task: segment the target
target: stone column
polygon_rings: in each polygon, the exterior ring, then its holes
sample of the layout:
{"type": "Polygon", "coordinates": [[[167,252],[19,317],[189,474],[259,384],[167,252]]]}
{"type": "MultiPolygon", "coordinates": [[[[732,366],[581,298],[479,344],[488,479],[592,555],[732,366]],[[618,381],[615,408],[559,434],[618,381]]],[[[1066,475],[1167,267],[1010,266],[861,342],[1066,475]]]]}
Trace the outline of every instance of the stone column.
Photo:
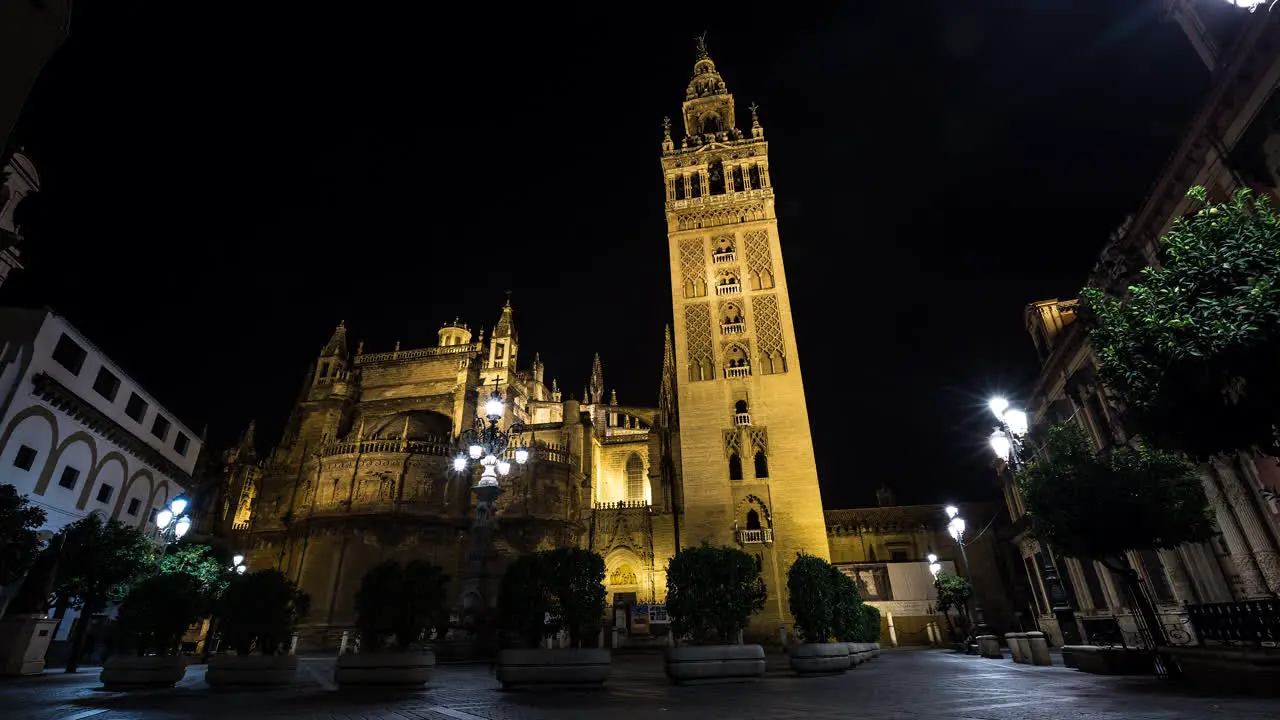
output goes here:
{"type": "Polygon", "coordinates": [[[1232,513],[1208,466],[1204,465],[1201,469],[1202,483],[1227,547],[1237,567],[1243,599],[1258,599],[1270,596],[1263,579],[1249,552],[1248,548],[1232,513]]]}
{"type": "Polygon", "coordinates": [[[1176,550],[1161,549],[1157,552],[1172,587],[1175,601],[1179,603],[1192,603],[1196,602],[1196,596],[1181,557],[1176,550]]]}
{"type": "Polygon", "coordinates": [[[1280,593],[1280,558],[1270,537],[1263,525],[1251,493],[1244,485],[1236,471],[1234,462],[1215,462],[1214,465],[1230,506],[1238,520],[1249,548],[1249,552],[1256,564],[1267,589],[1274,593],[1280,593]]]}

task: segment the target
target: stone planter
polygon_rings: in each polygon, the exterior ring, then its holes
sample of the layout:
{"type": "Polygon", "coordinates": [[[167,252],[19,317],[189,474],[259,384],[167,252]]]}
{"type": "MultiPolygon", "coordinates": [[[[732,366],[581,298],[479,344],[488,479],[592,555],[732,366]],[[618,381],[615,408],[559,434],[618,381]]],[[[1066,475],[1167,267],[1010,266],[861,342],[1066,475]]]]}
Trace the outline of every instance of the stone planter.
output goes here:
{"type": "Polygon", "coordinates": [[[846,643],[849,651],[850,665],[855,667],[869,661],[872,656],[872,651],[873,645],[870,643],[846,643]]]}
{"type": "Polygon", "coordinates": [[[508,649],[498,652],[496,674],[504,688],[523,686],[601,686],[611,673],[611,651],[606,648],[539,649],[508,649]]]}
{"type": "Polygon", "coordinates": [[[382,652],[340,655],[337,661],[334,676],[335,683],[341,688],[380,687],[399,687],[409,689],[424,686],[430,678],[435,662],[435,655],[430,651],[382,652]]]}
{"type": "Polygon", "coordinates": [[[107,658],[99,679],[107,690],[121,690],[162,687],[172,687],[185,676],[187,665],[187,657],[182,655],[162,656],[138,656],[118,655],[107,658]]]}
{"type": "Polygon", "coordinates": [[[872,648],[871,651],[871,658],[873,659],[879,657],[881,652],[881,646],[879,642],[874,642],[876,643],[871,643],[872,648]]]}
{"type": "Polygon", "coordinates": [[[1079,645],[1081,646],[1064,646],[1063,651],[1070,654],[1075,666],[1079,671],[1097,674],[1119,675],[1154,674],[1154,654],[1145,651],[1134,649],[1079,645]]]}
{"type": "Polygon", "coordinates": [[[788,652],[791,669],[802,675],[823,675],[844,673],[850,666],[848,647],[846,643],[806,643],[789,647],[788,652]]]}
{"type": "Polygon", "coordinates": [[[665,650],[665,668],[667,676],[675,683],[686,683],[747,680],[762,677],[765,672],[765,657],[763,647],[759,645],[708,645],[699,646],[670,647],[665,650]]]}
{"type": "Polygon", "coordinates": [[[205,676],[206,683],[212,687],[219,689],[252,688],[282,686],[290,684],[296,675],[298,665],[297,656],[284,654],[270,655],[242,655],[225,654],[210,657],[205,676]]]}
{"type": "Polygon", "coordinates": [[[29,675],[42,673],[45,667],[45,657],[58,622],[41,614],[22,614],[8,617],[0,623],[0,675],[29,675]]]}

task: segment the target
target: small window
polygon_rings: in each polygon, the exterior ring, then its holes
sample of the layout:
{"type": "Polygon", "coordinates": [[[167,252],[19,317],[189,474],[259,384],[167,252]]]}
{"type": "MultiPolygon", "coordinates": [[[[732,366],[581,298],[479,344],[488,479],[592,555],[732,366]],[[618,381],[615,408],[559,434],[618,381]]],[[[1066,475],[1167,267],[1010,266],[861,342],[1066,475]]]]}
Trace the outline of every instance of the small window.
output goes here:
{"type": "Polygon", "coordinates": [[[73,374],[78,375],[82,367],[87,354],[85,350],[65,333],[60,336],[51,356],[55,361],[73,374]]]}
{"type": "Polygon", "coordinates": [[[743,471],[741,457],[735,452],[730,455],[729,460],[729,479],[736,481],[743,479],[743,471]]]}
{"type": "Polygon", "coordinates": [[[108,484],[104,484],[99,487],[96,498],[97,502],[104,503],[109,502],[114,491],[114,487],[108,484]]]}
{"type": "Polygon", "coordinates": [[[184,432],[178,432],[175,439],[174,448],[179,454],[185,456],[187,453],[189,446],[189,438],[184,432]]]}
{"type": "Polygon", "coordinates": [[[137,422],[141,423],[148,409],[148,403],[144,400],[136,393],[131,393],[129,400],[126,407],[126,414],[137,422]]]}
{"type": "Polygon", "coordinates": [[[500,359],[504,358],[505,345],[500,343],[495,345],[495,358],[500,359]]]}
{"type": "Polygon", "coordinates": [[[36,450],[26,445],[21,445],[14,459],[14,466],[24,470],[30,470],[38,454],[36,450]]]}
{"type": "Polygon", "coordinates": [[[166,438],[171,425],[169,421],[161,415],[157,414],[154,419],[150,434],[162,440],[166,438]]]}
{"type": "Polygon", "coordinates": [[[127,513],[131,516],[137,516],[142,501],[138,498],[132,498],[127,507],[127,513]]]}
{"type": "Polygon", "coordinates": [[[148,522],[152,523],[154,524],[156,520],[159,510],[158,508],[152,508],[149,513],[148,518],[148,522]]]}
{"type": "Polygon", "coordinates": [[[59,481],[59,485],[64,488],[73,489],[77,483],[80,472],[78,469],[68,466],[64,468],[59,481]]]}
{"type": "Polygon", "coordinates": [[[904,550],[891,550],[891,562],[908,562],[908,553],[904,550]]]}
{"type": "Polygon", "coordinates": [[[93,388],[97,393],[109,401],[114,401],[118,392],[120,385],[120,380],[105,367],[99,369],[93,388]]]}

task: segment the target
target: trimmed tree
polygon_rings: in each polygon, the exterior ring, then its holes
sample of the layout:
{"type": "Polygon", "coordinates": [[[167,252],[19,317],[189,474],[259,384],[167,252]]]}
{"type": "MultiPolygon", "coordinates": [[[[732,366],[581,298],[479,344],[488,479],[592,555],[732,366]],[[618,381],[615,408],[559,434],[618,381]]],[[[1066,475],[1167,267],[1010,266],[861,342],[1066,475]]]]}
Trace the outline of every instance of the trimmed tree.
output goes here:
{"type": "Polygon", "coordinates": [[[149,654],[172,655],[180,651],[183,637],[188,627],[207,611],[207,598],[197,579],[190,575],[178,573],[156,575],[141,581],[131,590],[120,607],[117,628],[125,646],[140,656],[149,654]]]}
{"type": "Polygon", "coordinates": [[[45,522],[46,516],[42,509],[34,506],[11,484],[0,484],[0,588],[4,588],[21,579],[34,563],[40,550],[39,527],[45,522]]]}
{"type": "Polygon", "coordinates": [[[284,650],[290,641],[294,628],[310,607],[310,597],[278,570],[267,569],[233,577],[227,587],[223,600],[223,613],[221,619],[221,632],[228,644],[239,655],[248,655],[255,648],[264,655],[272,655],[284,650]]]}
{"type": "Polygon", "coordinates": [[[752,615],[763,609],[767,596],[766,589],[754,558],[739,548],[704,546],[683,548],[668,562],[667,579],[667,608],[675,637],[690,637],[695,644],[735,643],[739,632],[746,628],[752,615]]]}
{"type": "Polygon", "coordinates": [[[1204,205],[1195,214],[1177,220],[1162,241],[1161,266],[1146,268],[1124,298],[1112,297],[1095,288],[1082,291],[1091,338],[1105,383],[1126,403],[1126,419],[1132,429],[1158,447],[1180,451],[1202,461],[1216,454],[1259,447],[1280,455],[1276,431],[1280,423],[1280,376],[1274,370],[1280,363],[1280,220],[1265,196],[1254,199],[1248,189],[1239,190],[1229,203],[1209,204],[1204,187],[1193,187],[1187,194],[1204,205]]]}
{"type": "Polygon", "coordinates": [[[544,565],[546,582],[553,608],[552,613],[553,633],[563,629],[568,631],[571,647],[582,647],[584,634],[591,633],[598,627],[605,610],[606,593],[604,585],[605,563],[599,554],[589,550],[572,547],[565,547],[546,551],[539,554],[544,565]]]}
{"type": "Polygon", "coordinates": [[[944,617],[951,629],[951,619],[949,613],[952,608],[957,609],[967,626],[969,622],[968,603],[973,595],[972,585],[965,579],[956,575],[945,573],[939,573],[934,580],[934,585],[937,597],[936,608],[944,617]]]}
{"type": "Polygon", "coordinates": [[[1183,543],[1205,541],[1214,533],[1214,525],[1196,467],[1184,458],[1143,445],[1136,448],[1121,446],[1106,452],[1096,452],[1084,431],[1074,423],[1064,422],[1049,428],[1042,451],[1017,476],[1033,535],[1066,556],[1100,561],[1124,578],[1133,600],[1154,636],[1160,638],[1161,627],[1151,604],[1139,586],[1139,575],[1126,558],[1126,550],[1171,549],[1183,543]]]}
{"type": "Polygon", "coordinates": [[[552,609],[551,597],[544,574],[544,567],[540,557],[535,553],[520,555],[506,567],[501,583],[498,601],[499,626],[504,633],[512,635],[523,645],[535,649],[550,634],[547,621],[552,609]]]}
{"type": "Polygon", "coordinates": [[[860,638],[864,601],[854,580],[834,566],[830,566],[829,572],[834,590],[832,628],[836,640],[840,642],[861,642],[860,638]]]}
{"type": "Polygon", "coordinates": [[[51,542],[51,546],[61,548],[54,591],[71,606],[81,611],[81,619],[75,624],[66,671],[75,673],[87,633],[87,628],[93,615],[103,612],[109,603],[123,599],[132,585],[153,572],[154,544],[136,528],[111,520],[104,521],[95,513],[69,525],[51,542]]]}
{"type": "Polygon", "coordinates": [[[412,560],[405,566],[396,561],[386,561],[371,568],[363,577],[356,598],[357,625],[361,638],[361,651],[376,652],[389,645],[398,652],[403,652],[428,631],[439,626],[441,616],[447,611],[446,601],[448,577],[441,568],[423,560],[412,560]]]}
{"type": "Polygon", "coordinates": [[[796,628],[807,643],[827,643],[835,633],[840,587],[836,575],[844,576],[828,562],[818,557],[801,552],[788,570],[788,585],[789,607],[795,621],[796,628]]]}

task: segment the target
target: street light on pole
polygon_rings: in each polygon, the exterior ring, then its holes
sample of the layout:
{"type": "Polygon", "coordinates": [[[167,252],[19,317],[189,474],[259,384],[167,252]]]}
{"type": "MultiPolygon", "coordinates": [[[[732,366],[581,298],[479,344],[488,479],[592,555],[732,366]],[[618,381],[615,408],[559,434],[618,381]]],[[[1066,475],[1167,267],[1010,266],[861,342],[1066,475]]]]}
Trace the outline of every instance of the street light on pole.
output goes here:
{"type": "Polygon", "coordinates": [[[155,521],[156,526],[160,534],[165,540],[167,544],[175,542],[183,537],[190,529],[192,522],[186,511],[189,506],[189,502],[183,495],[173,499],[166,508],[158,512],[155,521]]]}
{"type": "Polygon", "coordinates": [[[954,505],[949,505],[944,509],[949,519],[947,528],[948,532],[959,548],[966,578],[973,589],[973,615],[969,630],[969,635],[965,643],[967,651],[976,645],[976,636],[987,634],[986,626],[981,606],[978,600],[971,567],[967,558],[964,535],[966,527],[966,521],[960,516],[958,507],[954,505]]]}
{"type": "MultiPolygon", "coordinates": [[[[1029,431],[1028,415],[1022,410],[1010,407],[1009,401],[997,396],[989,401],[989,406],[1000,422],[988,439],[994,455],[1004,463],[1004,467],[1016,473],[1021,472],[1025,466],[1022,458],[1023,442],[1029,431]]],[[[1057,620],[1065,644],[1077,644],[1080,640],[1074,613],[1053,560],[1050,548],[1046,545],[1040,555],[1042,578],[1049,596],[1051,610],[1057,620]]]]}

